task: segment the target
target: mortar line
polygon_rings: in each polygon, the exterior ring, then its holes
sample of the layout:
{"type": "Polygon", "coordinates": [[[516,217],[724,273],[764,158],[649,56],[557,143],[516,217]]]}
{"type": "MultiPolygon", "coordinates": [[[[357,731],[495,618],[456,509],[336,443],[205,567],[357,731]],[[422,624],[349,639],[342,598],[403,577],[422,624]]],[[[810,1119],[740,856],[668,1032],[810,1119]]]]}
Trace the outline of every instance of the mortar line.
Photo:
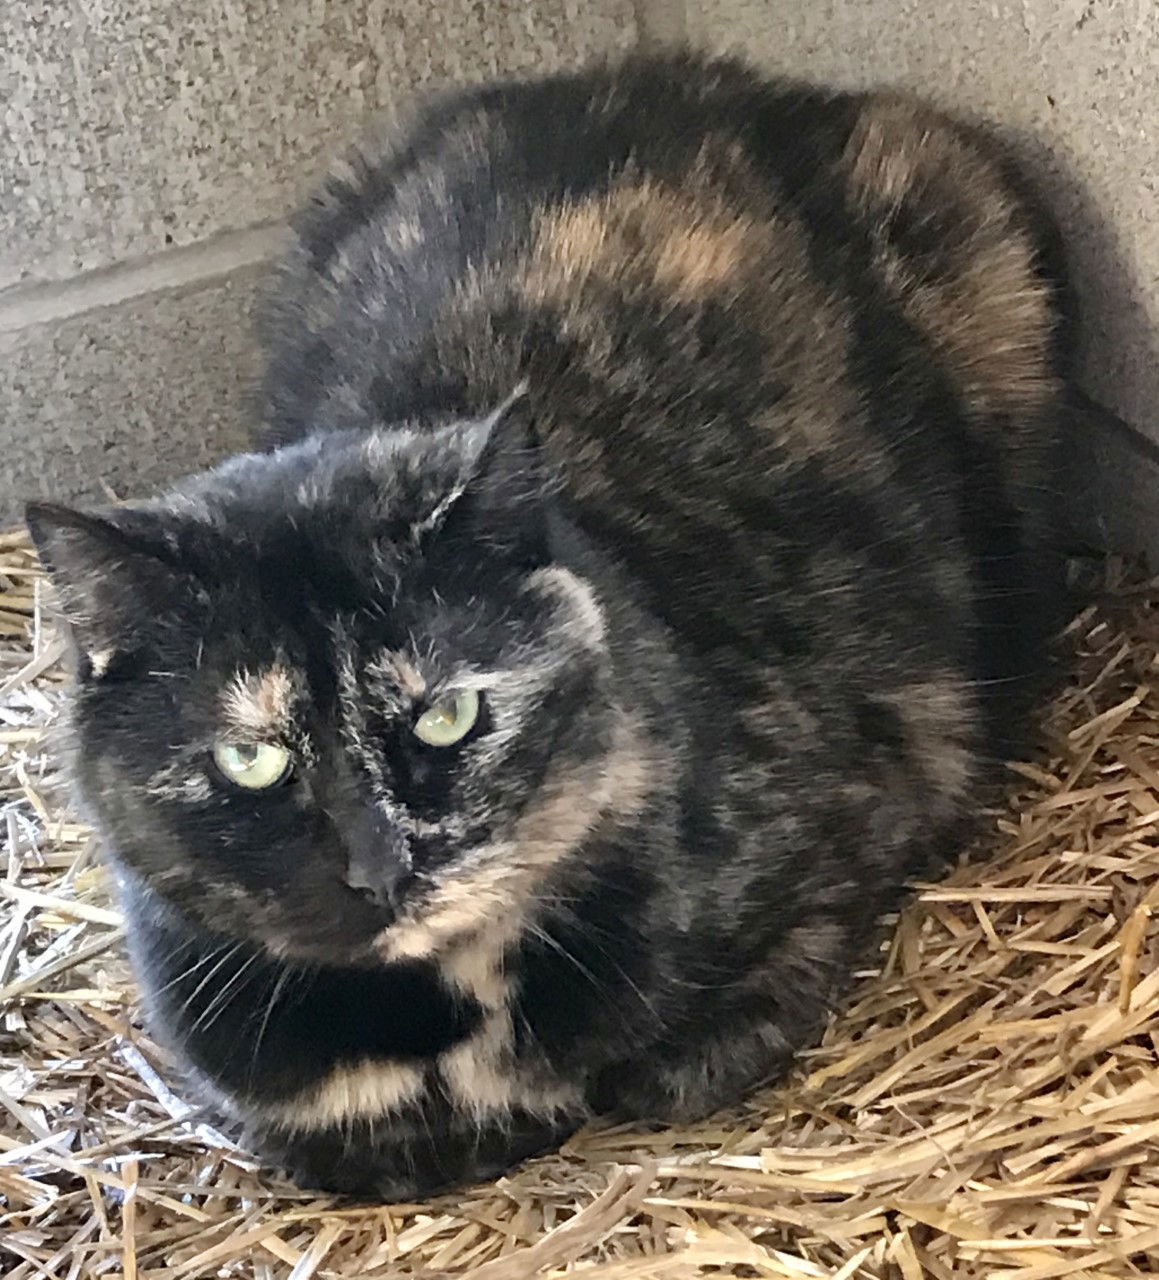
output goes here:
{"type": "Polygon", "coordinates": [[[68,319],[152,293],[211,282],[237,270],[264,264],[276,256],[284,243],[285,231],[281,223],[266,223],[239,231],[223,233],[192,245],[164,250],[157,254],[87,271],[65,280],[16,285],[0,292],[0,334],[7,334],[68,319]]]}

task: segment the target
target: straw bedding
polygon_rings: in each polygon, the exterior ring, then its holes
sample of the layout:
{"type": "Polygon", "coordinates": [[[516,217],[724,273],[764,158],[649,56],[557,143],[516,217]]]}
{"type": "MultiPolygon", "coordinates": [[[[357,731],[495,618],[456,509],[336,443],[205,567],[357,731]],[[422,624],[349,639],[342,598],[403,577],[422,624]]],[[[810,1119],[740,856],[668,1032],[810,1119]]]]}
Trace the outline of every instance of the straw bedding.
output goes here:
{"type": "Polygon", "coordinates": [[[1098,569],[1094,604],[1077,617],[1060,642],[1072,674],[1044,712],[1034,763],[1014,765],[970,859],[904,911],[819,1047],[787,1084],[699,1127],[669,1132],[592,1131],[498,1183],[421,1205],[355,1210],[293,1190],[259,1168],[169,1088],[164,1061],[134,1020],[134,991],[119,949],[118,921],[88,832],[65,810],[49,744],[63,689],[60,648],[44,618],[45,591],[28,544],[17,533],[0,537],[0,828],[7,866],[0,884],[0,1273],[9,1279],[114,1276],[132,1280],[474,1275],[479,1280],[572,1274],[595,1278],[729,1276],[1018,1279],[1137,1276],[1159,1270],[1159,966],[1159,590],[1114,562],[1098,569]]]}

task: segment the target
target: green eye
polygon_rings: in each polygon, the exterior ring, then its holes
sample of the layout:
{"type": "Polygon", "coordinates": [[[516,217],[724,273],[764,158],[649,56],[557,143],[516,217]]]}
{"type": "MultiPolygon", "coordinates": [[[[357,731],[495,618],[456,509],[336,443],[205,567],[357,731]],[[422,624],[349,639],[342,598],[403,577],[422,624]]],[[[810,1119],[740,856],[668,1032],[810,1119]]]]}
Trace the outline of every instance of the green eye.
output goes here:
{"type": "Polygon", "coordinates": [[[213,754],[215,763],[223,775],[238,786],[248,789],[261,790],[273,787],[286,778],[291,766],[291,754],[284,748],[270,743],[231,743],[221,742],[215,746],[213,754]]]}
{"type": "Polygon", "coordinates": [[[414,726],[414,733],[420,740],[429,745],[439,747],[451,746],[463,739],[476,723],[479,714],[480,700],[477,692],[468,690],[446,696],[433,705],[419,717],[414,726]]]}

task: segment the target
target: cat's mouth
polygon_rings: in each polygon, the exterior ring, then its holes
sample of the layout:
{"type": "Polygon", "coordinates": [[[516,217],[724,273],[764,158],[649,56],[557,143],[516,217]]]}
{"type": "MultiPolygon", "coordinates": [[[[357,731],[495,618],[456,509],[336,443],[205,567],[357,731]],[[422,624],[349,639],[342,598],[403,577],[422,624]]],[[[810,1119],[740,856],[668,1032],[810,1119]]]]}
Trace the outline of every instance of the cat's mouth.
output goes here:
{"type": "Polygon", "coordinates": [[[328,967],[381,968],[382,956],[375,948],[373,936],[365,939],[307,937],[290,935],[278,930],[262,930],[260,941],[265,951],[276,960],[290,964],[319,965],[328,967]]]}
{"type": "Polygon", "coordinates": [[[389,904],[370,900],[363,895],[342,885],[331,895],[319,896],[311,902],[290,907],[281,902],[271,910],[259,913],[249,923],[249,936],[257,936],[265,950],[278,960],[301,963],[371,967],[381,965],[382,957],[376,942],[397,918],[395,907],[389,904]]]}

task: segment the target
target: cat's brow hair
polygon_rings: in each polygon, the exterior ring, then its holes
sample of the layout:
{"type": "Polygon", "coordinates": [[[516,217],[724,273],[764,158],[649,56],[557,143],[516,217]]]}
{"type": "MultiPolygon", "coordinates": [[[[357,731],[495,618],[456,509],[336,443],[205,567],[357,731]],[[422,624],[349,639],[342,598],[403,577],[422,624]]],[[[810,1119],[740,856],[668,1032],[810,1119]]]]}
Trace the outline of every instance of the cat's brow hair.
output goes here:
{"type": "Polygon", "coordinates": [[[239,671],[223,691],[220,702],[224,729],[233,736],[262,739],[286,736],[292,728],[292,707],[294,692],[293,673],[283,664],[275,664],[259,672],[239,671]]]}
{"type": "Polygon", "coordinates": [[[382,650],[368,667],[368,673],[388,679],[405,695],[416,702],[422,699],[428,694],[428,682],[410,655],[400,650],[382,650]]]}

